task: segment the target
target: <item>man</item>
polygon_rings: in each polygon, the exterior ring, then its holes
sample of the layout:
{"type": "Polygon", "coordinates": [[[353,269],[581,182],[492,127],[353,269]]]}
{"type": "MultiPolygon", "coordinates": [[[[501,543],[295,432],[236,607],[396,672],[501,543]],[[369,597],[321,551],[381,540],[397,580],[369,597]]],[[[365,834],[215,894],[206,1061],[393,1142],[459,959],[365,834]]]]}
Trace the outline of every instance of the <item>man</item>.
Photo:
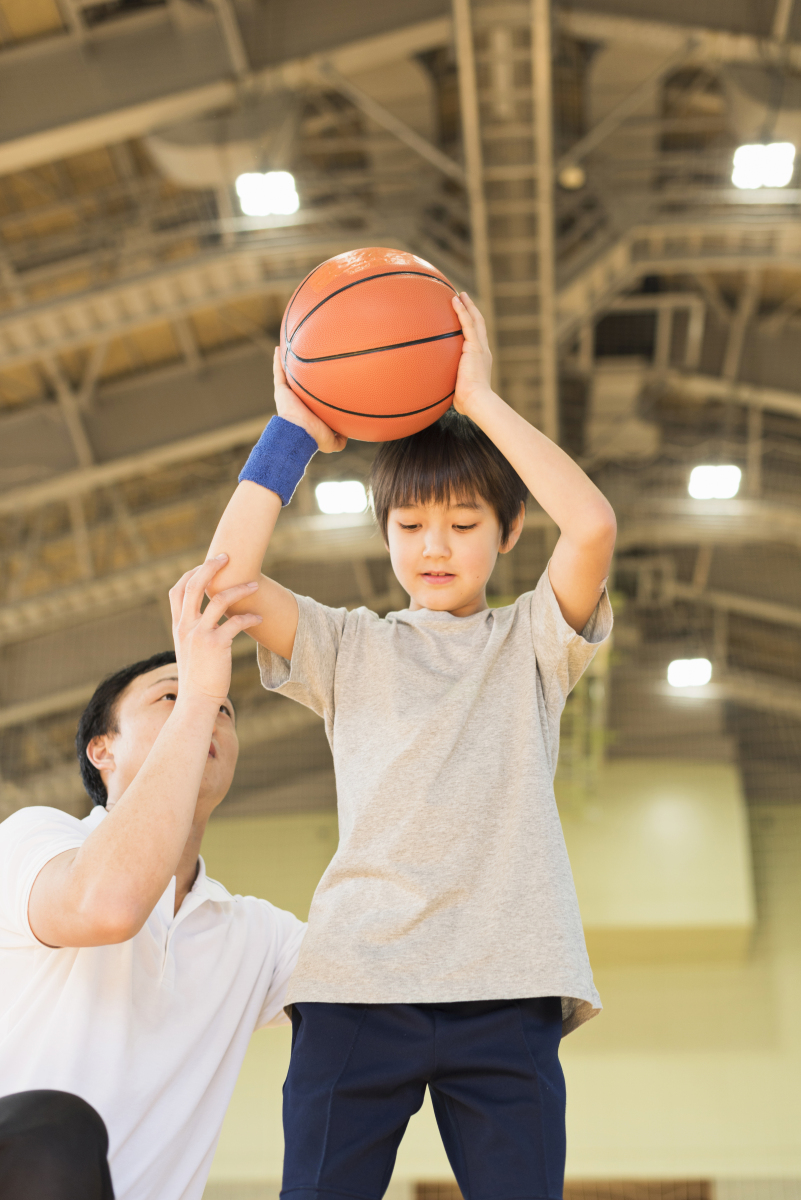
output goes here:
{"type": "Polygon", "coordinates": [[[135,665],[101,683],[80,722],[77,743],[83,779],[97,807],[82,821],[45,807],[22,809],[0,825],[0,1097],[0,1199],[29,1200],[197,1200],[201,1197],[222,1121],[251,1035],[256,1028],[285,1022],[283,999],[305,928],[293,915],[252,897],[234,897],[207,876],[199,851],[207,820],[230,788],[238,752],[234,713],[229,697],[232,639],[261,619],[245,613],[219,624],[228,607],[256,590],[250,583],[220,592],[200,614],[205,589],[226,561],[222,555],[185,574],[170,593],[176,650],[135,665]],[[112,1192],[106,1164],[104,1122],[107,1129],[112,1192]]]}

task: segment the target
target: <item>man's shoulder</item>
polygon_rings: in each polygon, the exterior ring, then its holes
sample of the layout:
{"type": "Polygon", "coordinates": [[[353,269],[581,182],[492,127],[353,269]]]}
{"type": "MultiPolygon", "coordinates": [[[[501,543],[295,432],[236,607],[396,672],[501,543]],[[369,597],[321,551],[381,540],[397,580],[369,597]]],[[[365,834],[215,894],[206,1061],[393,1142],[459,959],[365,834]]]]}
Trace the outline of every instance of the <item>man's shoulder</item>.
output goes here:
{"type": "Polygon", "coordinates": [[[205,897],[219,905],[222,919],[246,921],[262,934],[280,943],[302,937],[307,925],[289,911],[282,909],[265,899],[251,895],[231,894],[221,882],[205,874],[203,885],[205,897]]]}
{"type": "Polygon", "coordinates": [[[88,836],[87,824],[94,824],[95,812],[86,818],[81,819],[59,809],[48,806],[28,806],[17,810],[0,823],[0,839],[10,839],[15,840],[28,834],[47,834],[48,830],[55,834],[69,834],[81,838],[88,836]]]}

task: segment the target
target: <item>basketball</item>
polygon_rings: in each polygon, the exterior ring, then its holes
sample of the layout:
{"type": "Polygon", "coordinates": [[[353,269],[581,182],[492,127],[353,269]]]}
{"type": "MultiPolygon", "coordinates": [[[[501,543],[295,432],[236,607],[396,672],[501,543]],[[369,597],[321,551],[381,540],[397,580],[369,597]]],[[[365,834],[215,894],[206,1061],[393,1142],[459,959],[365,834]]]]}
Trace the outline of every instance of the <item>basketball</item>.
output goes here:
{"type": "Polygon", "coordinates": [[[345,252],[319,265],[301,282],[288,303],[281,324],[280,353],[289,386],[333,431],[366,442],[388,441],[411,435],[436,421],[451,405],[463,340],[460,323],[451,303],[456,291],[444,275],[426,261],[408,252],[374,247],[345,252]]]}

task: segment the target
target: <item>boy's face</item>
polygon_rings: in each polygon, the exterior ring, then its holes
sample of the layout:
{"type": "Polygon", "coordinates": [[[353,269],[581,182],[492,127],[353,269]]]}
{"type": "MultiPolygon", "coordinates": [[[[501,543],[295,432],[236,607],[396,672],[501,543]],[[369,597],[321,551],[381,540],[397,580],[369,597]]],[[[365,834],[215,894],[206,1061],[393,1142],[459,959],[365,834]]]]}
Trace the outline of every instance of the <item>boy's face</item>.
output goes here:
{"type": "Polygon", "coordinates": [[[523,510],[505,545],[501,548],[501,526],[494,509],[483,500],[477,499],[474,504],[432,505],[423,504],[391,509],[388,518],[387,541],[394,572],[399,582],[410,597],[410,608],[449,612],[456,616],[467,616],[486,608],[486,586],[499,552],[507,552],[515,544],[522,528],[523,510]]]}

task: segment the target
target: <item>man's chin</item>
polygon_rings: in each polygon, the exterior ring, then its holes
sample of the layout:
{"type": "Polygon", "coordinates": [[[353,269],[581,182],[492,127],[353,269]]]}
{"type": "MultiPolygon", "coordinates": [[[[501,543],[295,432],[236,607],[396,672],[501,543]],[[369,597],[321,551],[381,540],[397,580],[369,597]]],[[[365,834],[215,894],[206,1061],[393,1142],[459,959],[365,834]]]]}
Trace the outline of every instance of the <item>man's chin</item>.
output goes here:
{"type": "Polygon", "coordinates": [[[198,802],[215,807],[224,799],[230,788],[233,780],[233,769],[229,769],[219,759],[209,756],[204,770],[198,795],[198,802]]]}

